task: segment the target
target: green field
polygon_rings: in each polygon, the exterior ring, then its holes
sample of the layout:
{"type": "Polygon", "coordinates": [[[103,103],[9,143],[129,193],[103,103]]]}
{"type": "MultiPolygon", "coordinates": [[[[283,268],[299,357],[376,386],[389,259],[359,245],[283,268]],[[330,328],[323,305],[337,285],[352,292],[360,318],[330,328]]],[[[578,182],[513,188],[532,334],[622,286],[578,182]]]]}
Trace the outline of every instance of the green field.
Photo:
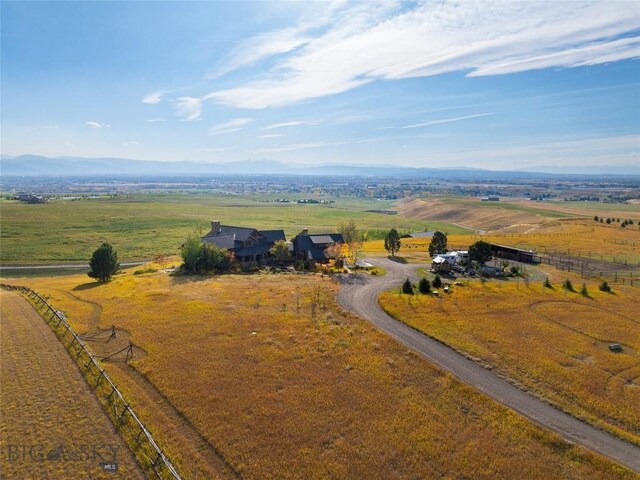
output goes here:
{"type": "MultiPolygon", "coordinates": [[[[9,201],[0,201],[0,263],[7,264],[87,261],[94,249],[103,241],[111,242],[118,252],[121,260],[150,258],[159,254],[176,254],[185,236],[196,227],[208,231],[211,220],[219,220],[224,224],[241,225],[269,229],[283,228],[288,239],[306,226],[311,232],[336,231],[341,223],[353,219],[361,230],[368,232],[368,239],[379,238],[393,226],[404,232],[425,230],[426,222],[394,215],[366,211],[393,209],[393,202],[358,198],[333,198],[333,204],[280,204],[272,202],[273,196],[189,194],[140,194],[124,199],[93,199],[78,201],[54,201],[40,205],[30,205],[9,201]]],[[[438,229],[453,234],[470,232],[465,228],[446,223],[428,222],[429,229],[438,229]]]]}

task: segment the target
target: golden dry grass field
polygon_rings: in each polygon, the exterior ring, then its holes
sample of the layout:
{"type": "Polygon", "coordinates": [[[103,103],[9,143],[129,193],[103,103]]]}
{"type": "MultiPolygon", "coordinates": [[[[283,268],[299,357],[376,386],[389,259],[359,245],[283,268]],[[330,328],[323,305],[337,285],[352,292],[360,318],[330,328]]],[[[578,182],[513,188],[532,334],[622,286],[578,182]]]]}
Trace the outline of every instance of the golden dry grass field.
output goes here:
{"type": "Polygon", "coordinates": [[[4,479],[139,479],[143,478],[125,443],[115,429],[65,349],[49,326],[26,300],[16,293],[0,291],[0,397],[0,477],[4,479]],[[102,470],[100,462],[119,462],[118,471],[114,473],[102,470]]]}
{"type": "Polygon", "coordinates": [[[379,297],[382,307],[394,317],[468,354],[577,416],[584,418],[636,443],[640,443],[640,320],[637,312],[640,288],[615,284],[613,294],[599,292],[597,282],[586,281],[590,296],[586,298],[577,293],[568,293],[560,287],[565,278],[569,278],[578,290],[584,279],[546,267],[555,289],[543,288],[541,282],[530,283],[528,288],[522,280],[469,282],[464,286],[454,287],[451,294],[437,297],[429,295],[408,296],[388,291],[379,297]],[[612,353],[607,347],[614,342],[622,343],[624,353],[612,353]]]}
{"type": "Polygon", "coordinates": [[[135,276],[127,272],[105,285],[96,285],[83,275],[22,281],[51,298],[51,302],[66,313],[71,324],[80,332],[102,332],[115,325],[119,334],[137,345],[134,361],[127,364],[117,359],[104,363],[185,478],[306,479],[341,478],[393,479],[414,478],[534,479],[611,479],[639,477],[619,466],[538,427],[434,367],[361,320],[341,311],[335,302],[336,285],[331,279],[304,275],[232,275],[212,277],[172,277],[162,273],[135,276]]]}
{"type": "MultiPolygon", "coordinates": [[[[617,225],[601,224],[590,219],[564,219],[547,222],[533,233],[492,233],[481,235],[448,235],[449,250],[465,249],[474,242],[479,240],[526,249],[532,249],[542,254],[560,253],[583,258],[585,260],[595,260],[626,262],[630,266],[638,266],[640,259],[640,230],[636,224],[625,229],[617,225]]],[[[402,239],[402,247],[398,254],[412,261],[425,262],[430,260],[428,253],[429,238],[419,238],[417,239],[402,239]]],[[[382,239],[365,243],[365,253],[375,255],[387,255],[382,239]]]]}

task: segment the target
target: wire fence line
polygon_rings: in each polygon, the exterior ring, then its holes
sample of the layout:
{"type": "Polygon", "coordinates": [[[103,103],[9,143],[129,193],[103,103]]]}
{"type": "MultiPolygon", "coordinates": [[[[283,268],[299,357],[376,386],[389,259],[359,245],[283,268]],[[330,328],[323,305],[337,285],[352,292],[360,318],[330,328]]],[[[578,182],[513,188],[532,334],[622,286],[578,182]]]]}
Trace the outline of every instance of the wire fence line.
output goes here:
{"type": "Polygon", "coordinates": [[[182,480],[174,466],[166,455],[158,445],[149,430],[145,427],[108,374],[100,364],[98,358],[91,353],[85,342],[71,327],[62,313],[51,306],[47,300],[29,287],[0,284],[0,288],[18,292],[24,296],[31,302],[38,312],[54,331],[71,356],[81,369],[88,382],[95,390],[97,396],[104,406],[111,420],[119,430],[131,448],[138,461],[148,475],[161,480],[182,480]]]}

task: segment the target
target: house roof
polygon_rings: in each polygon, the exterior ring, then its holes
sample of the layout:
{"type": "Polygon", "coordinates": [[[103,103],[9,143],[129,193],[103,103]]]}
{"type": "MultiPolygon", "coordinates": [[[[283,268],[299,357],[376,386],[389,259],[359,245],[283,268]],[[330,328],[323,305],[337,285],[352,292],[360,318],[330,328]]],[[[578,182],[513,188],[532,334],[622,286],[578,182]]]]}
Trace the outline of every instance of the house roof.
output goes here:
{"type": "Polygon", "coordinates": [[[284,230],[260,230],[259,233],[265,236],[269,242],[273,242],[274,243],[279,240],[286,241],[284,230]]]}
{"type": "Polygon", "coordinates": [[[202,237],[202,241],[207,244],[211,244],[223,249],[233,249],[235,245],[235,233],[225,233],[227,234],[209,235],[202,237]]]}
{"type": "Polygon", "coordinates": [[[309,259],[314,260],[326,260],[327,258],[324,252],[326,244],[339,243],[343,243],[344,241],[341,234],[316,234],[312,235],[297,235],[293,240],[294,250],[301,251],[306,251],[309,259]]]}
{"type": "Polygon", "coordinates": [[[333,238],[329,235],[310,235],[311,242],[315,245],[325,245],[329,244],[334,243],[334,242],[333,238]]]}

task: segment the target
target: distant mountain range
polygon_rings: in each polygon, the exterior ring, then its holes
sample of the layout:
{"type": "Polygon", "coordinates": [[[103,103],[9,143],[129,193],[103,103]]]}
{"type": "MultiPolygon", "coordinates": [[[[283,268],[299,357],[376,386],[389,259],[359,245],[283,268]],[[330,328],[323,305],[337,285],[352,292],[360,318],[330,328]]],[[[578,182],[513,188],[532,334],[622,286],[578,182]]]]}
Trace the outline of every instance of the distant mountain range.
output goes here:
{"type": "Polygon", "coordinates": [[[5,156],[0,157],[0,174],[7,176],[143,176],[242,175],[309,175],[411,178],[462,179],[503,179],[576,176],[577,175],[607,175],[640,176],[640,166],[617,167],[605,166],[580,168],[578,173],[568,168],[556,167],[545,167],[516,171],[497,171],[468,168],[421,168],[401,167],[390,165],[356,165],[334,164],[316,166],[288,164],[272,160],[250,160],[227,163],[211,163],[191,161],[174,161],[168,162],[113,158],[47,157],[27,154],[15,157],[5,156]]]}

